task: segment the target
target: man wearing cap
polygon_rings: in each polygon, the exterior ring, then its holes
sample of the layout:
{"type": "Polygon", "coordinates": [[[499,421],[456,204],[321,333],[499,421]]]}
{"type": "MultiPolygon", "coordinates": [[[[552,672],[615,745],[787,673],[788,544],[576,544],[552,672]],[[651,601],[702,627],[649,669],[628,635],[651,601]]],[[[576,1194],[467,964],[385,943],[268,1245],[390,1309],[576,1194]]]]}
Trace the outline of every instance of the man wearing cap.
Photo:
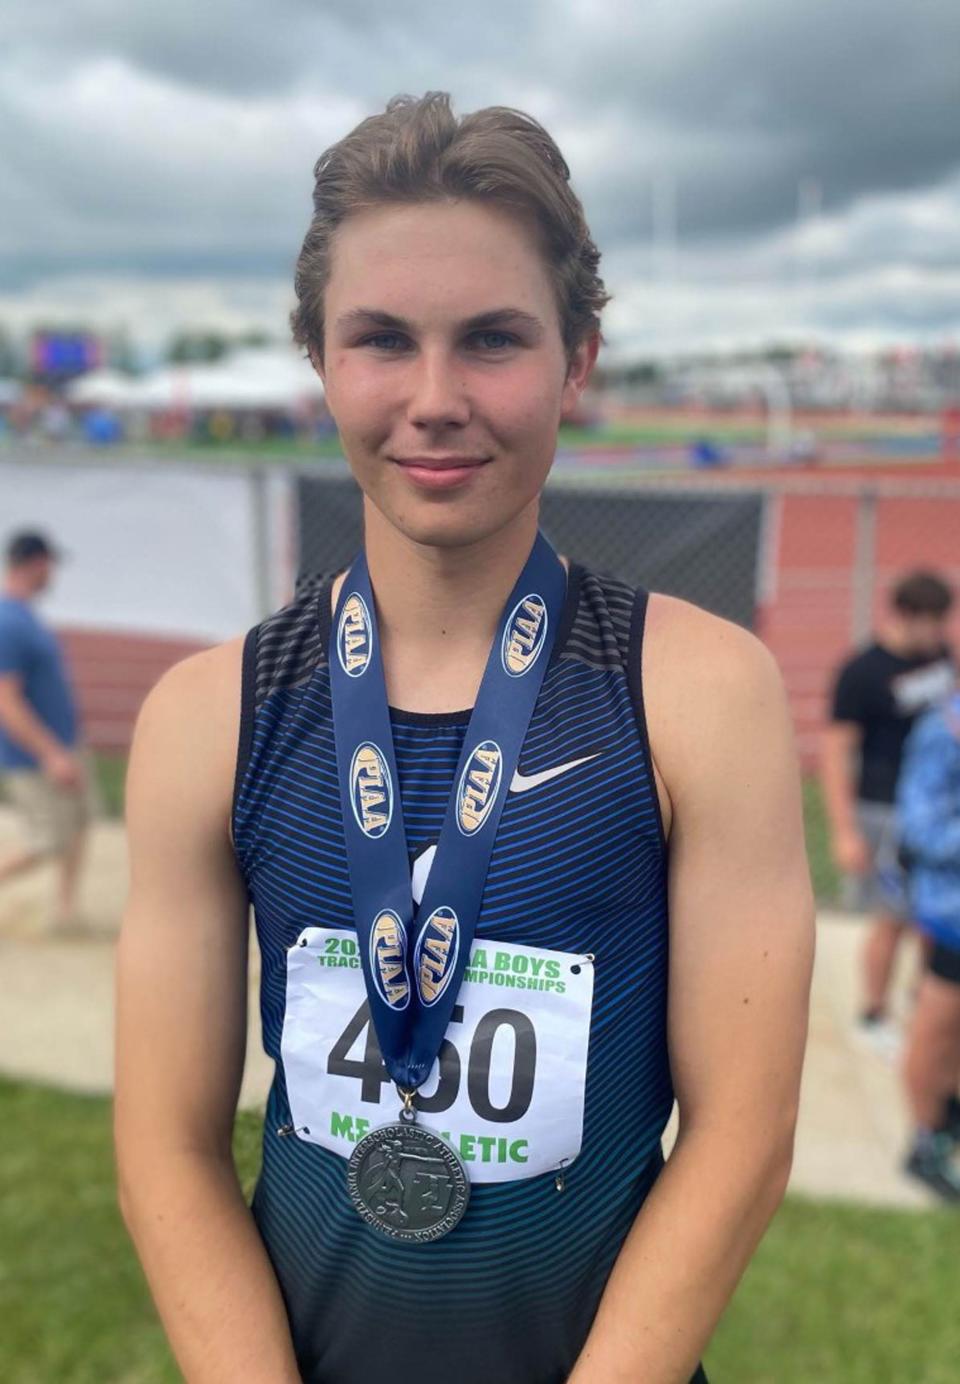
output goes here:
{"type": "Polygon", "coordinates": [[[7,544],[6,569],[0,595],[0,778],[5,796],[23,820],[25,839],[21,845],[0,857],[0,884],[54,856],[59,864],[55,925],[59,929],[76,924],[76,899],[86,827],[92,813],[94,788],[91,768],[79,744],[79,717],[58,638],[37,616],[32,601],[50,585],[53,568],[60,555],[44,534],[24,531],[14,534],[7,544]]]}

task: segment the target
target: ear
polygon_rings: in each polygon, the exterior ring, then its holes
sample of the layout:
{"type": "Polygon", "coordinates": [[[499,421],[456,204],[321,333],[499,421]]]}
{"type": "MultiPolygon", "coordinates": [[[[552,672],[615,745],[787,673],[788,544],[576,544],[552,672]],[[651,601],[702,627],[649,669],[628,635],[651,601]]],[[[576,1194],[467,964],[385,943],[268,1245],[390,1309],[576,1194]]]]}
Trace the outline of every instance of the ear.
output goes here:
{"type": "Polygon", "coordinates": [[[564,384],[561,399],[561,418],[566,418],[574,412],[595,365],[600,343],[600,332],[595,330],[584,337],[572,355],[564,384]]]}

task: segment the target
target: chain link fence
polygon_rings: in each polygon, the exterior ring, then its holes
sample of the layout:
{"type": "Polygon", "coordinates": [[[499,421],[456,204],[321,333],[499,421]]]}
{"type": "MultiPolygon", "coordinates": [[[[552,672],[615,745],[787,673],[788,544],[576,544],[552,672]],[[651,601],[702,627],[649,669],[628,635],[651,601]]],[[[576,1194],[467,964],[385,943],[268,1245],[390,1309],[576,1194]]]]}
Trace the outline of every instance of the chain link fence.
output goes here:
{"type": "MultiPolygon", "coordinates": [[[[853,649],[868,642],[881,623],[891,587],[904,573],[919,567],[934,569],[960,593],[960,482],[851,477],[838,474],[752,478],[746,471],[713,476],[635,477],[605,484],[568,477],[552,480],[543,497],[542,526],[559,549],[593,569],[685,599],[755,630],[771,648],[781,667],[793,711],[803,768],[814,771],[835,668],[853,649]]],[[[296,503],[301,582],[346,565],[361,542],[360,495],[350,477],[299,476],[296,503]]],[[[952,633],[960,650],[960,601],[952,633]]]]}
{"type": "MultiPolygon", "coordinates": [[[[740,491],[697,493],[668,486],[624,489],[563,482],[550,483],[543,495],[541,525],[558,550],[592,570],[687,599],[749,627],[755,623],[764,507],[763,494],[740,491]]],[[[349,562],[362,543],[361,495],[351,478],[300,475],[297,482],[299,565],[298,589],[312,583],[320,573],[334,572],[349,562]]]]}

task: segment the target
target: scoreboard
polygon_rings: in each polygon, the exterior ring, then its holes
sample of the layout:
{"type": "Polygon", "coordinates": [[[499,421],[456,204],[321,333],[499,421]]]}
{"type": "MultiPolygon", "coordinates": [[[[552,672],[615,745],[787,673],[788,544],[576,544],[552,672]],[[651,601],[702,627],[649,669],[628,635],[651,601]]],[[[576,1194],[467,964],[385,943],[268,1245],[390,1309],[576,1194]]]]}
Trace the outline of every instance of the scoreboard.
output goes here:
{"type": "Polygon", "coordinates": [[[31,343],[31,366],[34,373],[53,378],[62,378],[79,374],[101,367],[104,355],[101,339],[91,333],[73,332],[42,331],[34,333],[31,343]]]}

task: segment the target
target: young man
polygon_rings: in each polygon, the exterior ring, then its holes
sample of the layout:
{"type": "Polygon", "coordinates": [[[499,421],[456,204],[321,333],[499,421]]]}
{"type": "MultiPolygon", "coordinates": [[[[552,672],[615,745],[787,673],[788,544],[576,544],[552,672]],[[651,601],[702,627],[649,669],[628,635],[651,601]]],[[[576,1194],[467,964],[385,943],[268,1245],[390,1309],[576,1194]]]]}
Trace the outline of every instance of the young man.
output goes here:
{"type": "Polygon", "coordinates": [[[960,690],[921,718],[907,741],[897,797],[899,831],[910,860],[910,893],[917,924],[931,942],[927,970],[920,985],[904,1063],[905,1088],[916,1129],[904,1168],[949,1203],[960,1203],[960,1170],[954,1158],[960,1139],[960,837],[960,690]]]}
{"type": "Polygon", "coordinates": [[[805,1032],[814,920],[789,716],[774,661],[750,634],[681,601],[637,592],[558,557],[537,535],[538,507],[563,415],[575,407],[596,358],[603,293],[596,253],[559,149],[536,121],[501,107],[454,119],[445,94],[395,99],[317,162],[314,218],[298,262],[295,336],[309,348],[364,500],[365,556],[236,641],[180,664],[152,692],[139,721],[128,783],[133,886],[120,941],[116,1129],[122,1205],[174,1349],[188,1379],[363,1384],[382,1378],[467,1384],[686,1383],[788,1182],[805,1032]],[[244,1203],[230,1159],[230,1134],[243,1061],[247,899],[254,901],[261,953],[264,1042],[277,1062],[252,1213],[244,1203]],[[664,1169],[659,1144],[676,1092],[682,1119],[677,1146],[664,1169]]]}
{"type": "Polygon", "coordinates": [[[45,536],[29,530],[13,535],[8,542],[6,571],[0,598],[0,779],[6,796],[23,820],[25,839],[22,845],[0,859],[0,884],[53,857],[59,868],[54,931],[69,931],[77,928],[76,902],[87,827],[97,805],[92,766],[79,747],[79,716],[59,642],[33,610],[33,601],[49,586],[58,554],[45,536]]]}
{"type": "Polygon", "coordinates": [[[946,640],[946,625],[953,598],[950,589],[937,575],[917,570],[901,579],[891,591],[889,612],[877,639],[845,662],[835,678],[831,723],[825,730],[822,751],[822,783],[832,831],[833,854],[838,866],[855,884],[857,906],[874,916],[863,950],[863,1004],[859,1020],[863,1035],[881,1055],[894,1056],[899,1047],[899,1032],[888,1015],[888,994],[899,941],[910,919],[905,877],[898,860],[894,800],[904,742],[916,718],[950,691],[954,675],[946,640]]]}

